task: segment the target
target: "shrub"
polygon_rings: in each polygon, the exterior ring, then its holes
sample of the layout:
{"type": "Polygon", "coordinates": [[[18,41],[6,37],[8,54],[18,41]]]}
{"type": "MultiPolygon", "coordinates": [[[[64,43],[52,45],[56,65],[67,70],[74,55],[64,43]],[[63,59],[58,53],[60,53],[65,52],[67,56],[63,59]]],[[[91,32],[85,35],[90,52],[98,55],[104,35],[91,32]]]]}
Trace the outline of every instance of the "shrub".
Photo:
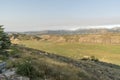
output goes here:
{"type": "Polygon", "coordinates": [[[17,66],[17,68],[16,73],[22,76],[25,76],[31,78],[29,79],[33,79],[36,78],[38,73],[37,72],[35,68],[33,67],[32,62],[33,61],[26,59],[28,60],[25,60],[17,66]]]}
{"type": "Polygon", "coordinates": [[[86,60],[95,61],[99,61],[98,58],[97,58],[94,56],[85,56],[81,59],[79,60],[86,60]]]}
{"type": "Polygon", "coordinates": [[[91,61],[99,61],[95,56],[91,56],[91,61]]]}

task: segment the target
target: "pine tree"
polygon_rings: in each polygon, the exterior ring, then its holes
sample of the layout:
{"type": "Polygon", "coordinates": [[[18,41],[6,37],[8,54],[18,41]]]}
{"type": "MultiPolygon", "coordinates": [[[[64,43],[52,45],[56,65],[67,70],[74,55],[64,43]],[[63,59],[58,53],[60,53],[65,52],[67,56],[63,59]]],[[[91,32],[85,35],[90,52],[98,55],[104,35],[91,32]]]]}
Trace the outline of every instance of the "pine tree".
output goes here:
{"type": "Polygon", "coordinates": [[[0,26],[0,55],[6,55],[7,53],[7,49],[9,49],[10,45],[11,45],[10,40],[8,36],[4,31],[4,27],[3,29],[1,24],[0,26]]]}

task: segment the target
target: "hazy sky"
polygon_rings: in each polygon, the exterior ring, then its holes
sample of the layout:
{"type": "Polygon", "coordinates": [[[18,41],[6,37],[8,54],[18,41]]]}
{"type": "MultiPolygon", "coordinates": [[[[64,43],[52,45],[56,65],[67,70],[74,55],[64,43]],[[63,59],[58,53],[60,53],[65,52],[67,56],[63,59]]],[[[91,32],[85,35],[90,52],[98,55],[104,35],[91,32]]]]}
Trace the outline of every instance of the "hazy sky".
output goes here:
{"type": "Polygon", "coordinates": [[[28,31],[37,30],[56,29],[69,29],[79,27],[91,26],[102,25],[113,25],[120,24],[120,0],[0,0],[0,24],[4,25],[6,31],[28,31]]]}

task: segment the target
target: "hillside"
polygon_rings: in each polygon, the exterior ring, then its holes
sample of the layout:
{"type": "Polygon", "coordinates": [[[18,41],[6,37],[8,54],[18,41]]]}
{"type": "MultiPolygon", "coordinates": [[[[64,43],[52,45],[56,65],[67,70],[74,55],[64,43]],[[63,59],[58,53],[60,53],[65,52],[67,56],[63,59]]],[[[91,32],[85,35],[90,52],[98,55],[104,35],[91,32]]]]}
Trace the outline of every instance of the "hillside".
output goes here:
{"type": "Polygon", "coordinates": [[[20,34],[9,34],[12,41],[28,40],[45,41],[60,42],[71,42],[86,43],[92,43],[107,44],[120,44],[120,33],[106,33],[102,34],[82,34],[68,35],[61,35],[53,34],[55,35],[51,34],[53,35],[48,34],[50,35],[44,35],[46,34],[42,35],[34,35],[20,34]]]}
{"type": "Polygon", "coordinates": [[[84,59],[84,58],[79,60],[75,60],[67,57],[61,56],[56,54],[50,53],[43,51],[34,49],[21,46],[15,45],[17,46],[13,46],[14,53],[16,51],[21,55],[18,55],[22,57],[18,58],[14,58],[16,63],[17,62],[23,58],[30,56],[28,57],[32,56],[31,57],[34,62],[34,67],[36,67],[40,73],[41,77],[39,75],[38,80],[43,80],[44,77],[41,76],[46,76],[45,78],[48,80],[74,80],[72,79],[77,80],[120,80],[120,66],[118,66],[113,64],[97,61],[88,59],[84,59]],[[43,73],[40,72],[42,71],[43,73]]]}
{"type": "Polygon", "coordinates": [[[86,43],[92,43],[107,44],[120,44],[120,27],[115,27],[110,29],[106,28],[97,28],[99,29],[95,28],[82,29],[70,30],[54,30],[38,31],[24,32],[20,33],[8,32],[8,33],[10,36],[11,40],[15,42],[18,41],[19,43],[19,40],[30,40],[45,41],[60,42],[71,42],[86,43]]]}
{"type": "Polygon", "coordinates": [[[111,33],[106,33],[108,34],[88,34],[74,35],[43,35],[39,36],[41,37],[41,40],[45,41],[44,40],[48,41],[59,42],[71,42],[86,43],[92,43],[107,44],[120,44],[120,34],[116,33],[118,34],[113,33],[115,34],[111,33]]]}

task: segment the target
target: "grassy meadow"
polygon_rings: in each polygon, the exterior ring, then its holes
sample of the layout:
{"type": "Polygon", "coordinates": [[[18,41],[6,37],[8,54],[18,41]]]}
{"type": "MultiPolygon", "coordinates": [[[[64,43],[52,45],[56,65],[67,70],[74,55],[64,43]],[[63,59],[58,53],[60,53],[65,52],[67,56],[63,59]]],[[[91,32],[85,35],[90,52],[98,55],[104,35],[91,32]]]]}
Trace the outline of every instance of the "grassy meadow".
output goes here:
{"type": "Polygon", "coordinates": [[[46,51],[52,53],[57,54],[68,57],[75,59],[79,59],[85,56],[94,56],[100,60],[101,61],[103,61],[115,64],[120,65],[120,45],[106,44],[89,44],[85,43],[69,42],[65,42],[59,43],[61,42],[44,41],[27,40],[26,40],[21,40],[19,44],[26,45],[24,46],[40,50],[46,51]]]}

